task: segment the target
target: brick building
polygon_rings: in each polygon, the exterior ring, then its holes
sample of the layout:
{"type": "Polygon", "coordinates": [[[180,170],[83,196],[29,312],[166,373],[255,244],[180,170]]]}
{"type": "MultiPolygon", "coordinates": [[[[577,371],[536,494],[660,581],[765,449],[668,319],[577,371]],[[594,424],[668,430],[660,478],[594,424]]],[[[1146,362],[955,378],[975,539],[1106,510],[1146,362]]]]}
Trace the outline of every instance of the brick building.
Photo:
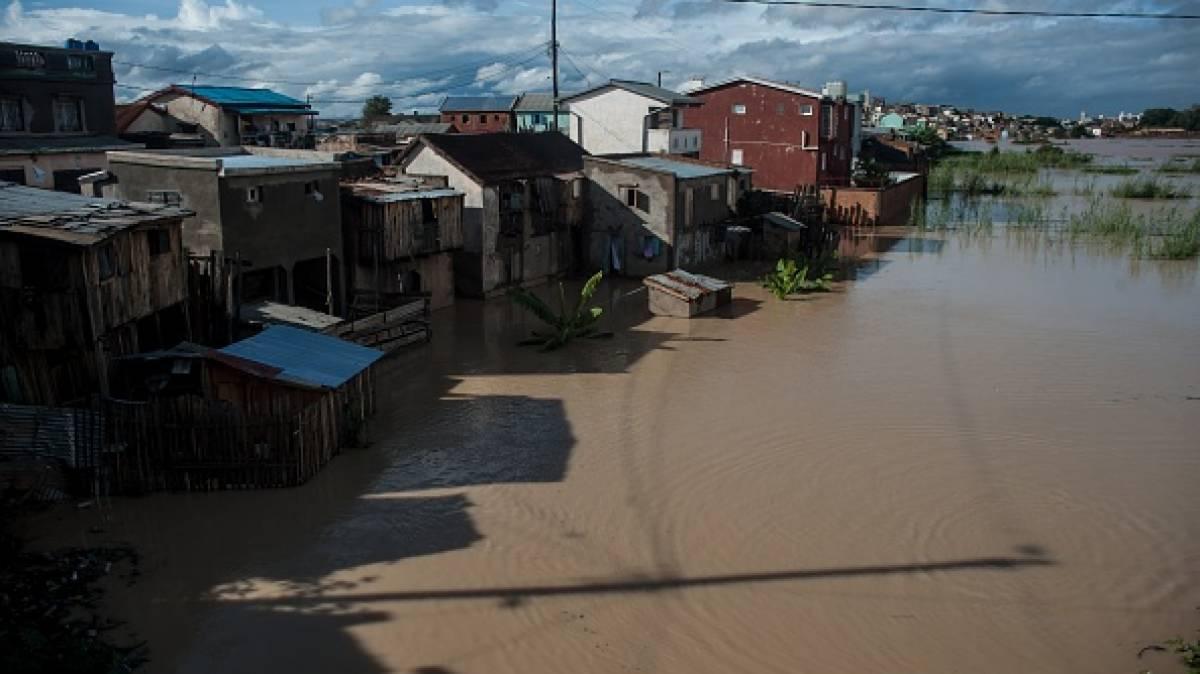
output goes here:
{"type": "Polygon", "coordinates": [[[701,160],[744,166],[753,169],[755,185],[760,189],[791,192],[799,185],[829,185],[848,184],[851,171],[853,134],[856,115],[855,106],[841,98],[833,98],[794,85],[749,77],[740,77],[709,85],[688,94],[702,104],[685,112],[687,126],[701,129],[703,139],[700,155],[701,160]]]}
{"type": "Polygon", "coordinates": [[[519,99],[515,96],[448,96],[439,108],[441,122],[453,124],[457,132],[465,134],[500,133],[515,131],[516,127],[514,109],[519,99]]]}

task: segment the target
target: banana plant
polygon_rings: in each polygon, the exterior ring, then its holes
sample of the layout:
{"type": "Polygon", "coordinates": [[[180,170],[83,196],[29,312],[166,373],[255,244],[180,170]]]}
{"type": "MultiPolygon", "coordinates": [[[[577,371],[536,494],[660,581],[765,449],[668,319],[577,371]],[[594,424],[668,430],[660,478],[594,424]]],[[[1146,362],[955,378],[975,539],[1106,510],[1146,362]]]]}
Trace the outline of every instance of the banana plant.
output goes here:
{"type": "Polygon", "coordinates": [[[521,341],[520,345],[539,345],[544,352],[559,348],[576,338],[592,338],[609,336],[609,333],[601,333],[596,329],[596,325],[603,313],[602,307],[588,306],[603,277],[602,271],[592,276],[584,285],[574,305],[568,310],[565,290],[562,282],[558,284],[559,308],[557,313],[550,305],[533,293],[523,288],[515,288],[508,293],[515,304],[524,308],[550,327],[548,331],[533,331],[531,338],[521,341]]]}
{"type": "Polygon", "coordinates": [[[828,292],[832,290],[833,273],[828,273],[809,279],[809,268],[807,264],[801,266],[794,260],[787,258],[782,258],[777,261],[775,269],[763,277],[762,285],[779,299],[786,299],[789,295],[811,292],[828,292]]]}

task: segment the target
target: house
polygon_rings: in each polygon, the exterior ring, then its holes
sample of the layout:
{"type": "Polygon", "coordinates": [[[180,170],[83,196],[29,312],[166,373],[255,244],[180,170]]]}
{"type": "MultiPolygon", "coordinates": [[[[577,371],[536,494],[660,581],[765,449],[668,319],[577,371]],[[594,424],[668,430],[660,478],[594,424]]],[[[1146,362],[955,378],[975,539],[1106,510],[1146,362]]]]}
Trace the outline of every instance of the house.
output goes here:
{"type": "Polygon", "coordinates": [[[71,39],[65,48],[0,42],[0,181],[79,193],[77,178],[106,167],[105,151],[140,147],[117,138],[114,116],[112,53],[98,50],[94,42],[83,44],[71,39]]]}
{"type": "Polygon", "coordinates": [[[196,213],[183,229],[183,242],[189,253],[196,256],[220,255],[228,261],[240,263],[236,287],[237,303],[266,299],[305,306],[337,315],[344,305],[341,262],[342,247],[338,187],[341,165],[328,153],[262,148],[206,148],[197,150],[118,152],[109,154],[109,175],[102,184],[103,195],[117,198],[179,205],[196,213]]]}
{"type": "Polygon", "coordinates": [[[307,103],[268,89],[221,86],[172,84],[143,98],[132,107],[122,111],[121,122],[116,131],[121,134],[175,134],[198,135],[206,146],[231,146],[256,145],[291,148],[311,147],[314,110],[307,103]]]}
{"type": "Polygon", "coordinates": [[[593,155],[654,152],[695,155],[701,151],[701,132],[694,128],[683,128],[684,113],[700,103],[695,99],[648,83],[614,79],[602,85],[562,98],[570,114],[569,137],[593,155]]]}
{"type": "Polygon", "coordinates": [[[259,333],[217,350],[184,343],[165,350],[140,354],[121,360],[118,379],[129,397],[145,402],[105,401],[104,415],[121,447],[120,458],[104,472],[112,491],[208,490],[295,486],[309,480],[344,447],[361,444],[363,427],[375,408],[374,366],[384,353],[311,330],[272,324],[259,333]],[[167,425],[173,432],[160,432],[167,425]]]}
{"type": "Polygon", "coordinates": [[[627,156],[585,157],[583,171],[588,180],[589,217],[587,223],[587,246],[589,267],[634,276],[643,276],[718,260],[722,255],[721,226],[733,215],[742,192],[747,185],[748,173],[735,168],[668,156],[642,154],[627,156]]]}
{"type": "Polygon", "coordinates": [[[547,93],[525,93],[519,99],[514,109],[515,116],[516,132],[540,132],[556,130],[567,134],[570,124],[570,116],[564,104],[557,109],[557,124],[555,124],[556,107],[553,94],[547,93]]]}
{"type": "Polygon", "coordinates": [[[701,130],[705,140],[699,156],[704,160],[753,168],[756,187],[761,189],[792,193],[798,186],[849,182],[853,151],[853,119],[856,107],[843,99],[827,97],[818,92],[793,85],[754,77],[738,77],[702,87],[689,95],[701,102],[699,107],[687,113],[688,124],[701,130]]]}
{"type": "MultiPolygon", "coordinates": [[[[341,183],[341,200],[344,253],[348,286],[352,297],[428,295],[432,310],[452,306],[454,297],[454,254],[463,248],[463,192],[445,186],[445,181],[394,179],[372,179],[341,183]]],[[[351,304],[357,306],[368,303],[352,300],[351,304]]]]}
{"type": "Polygon", "coordinates": [[[4,183],[0,183],[0,319],[0,401],[39,405],[59,405],[107,390],[109,360],[113,357],[175,343],[189,336],[184,303],[187,295],[182,239],[182,220],[190,213],[174,205],[125,203],[4,183]]]}
{"type": "Polygon", "coordinates": [[[448,96],[443,101],[439,109],[442,123],[453,124],[459,133],[470,134],[509,132],[515,130],[514,113],[517,97],[513,96],[448,96]]]}
{"type": "Polygon", "coordinates": [[[580,257],[576,250],[583,213],[583,149],[559,132],[464,135],[458,134],[420,136],[399,161],[400,168],[410,176],[445,176],[448,187],[464,192],[463,250],[455,255],[456,287],[461,294],[484,297],[494,295],[512,286],[535,284],[571,270],[572,262],[580,257]]]}

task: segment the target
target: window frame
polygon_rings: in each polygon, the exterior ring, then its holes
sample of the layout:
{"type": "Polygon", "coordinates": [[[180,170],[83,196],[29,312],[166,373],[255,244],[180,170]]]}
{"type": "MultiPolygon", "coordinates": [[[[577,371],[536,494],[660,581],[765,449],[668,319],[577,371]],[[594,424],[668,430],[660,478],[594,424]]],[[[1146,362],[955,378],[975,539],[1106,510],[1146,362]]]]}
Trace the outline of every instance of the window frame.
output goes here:
{"type": "Polygon", "coordinates": [[[7,103],[15,105],[16,117],[19,128],[11,129],[7,129],[0,125],[0,133],[6,134],[17,133],[28,133],[28,126],[25,119],[25,110],[24,99],[19,96],[11,95],[0,96],[0,120],[4,119],[3,106],[7,103]]]}
{"type": "Polygon", "coordinates": [[[799,107],[799,114],[802,116],[813,116],[814,112],[814,106],[810,103],[808,104],[801,104],[799,107]]]}
{"type": "Polygon", "coordinates": [[[730,163],[737,166],[744,166],[744,153],[742,149],[738,148],[733,148],[731,151],[730,163]]]}
{"type": "Polygon", "coordinates": [[[734,103],[731,107],[731,113],[735,115],[743,115],[743,116],[747,114],[747,108],[745,104],[739,103],[734,103]]]}
{"type": "Polygon", "coordinates": [[[259,185],[246,187],[246,203],[258,203],[260,204],[264,202],[263,186],[259,185]]]}
{"type": "Polygon", "coordinates": [[[84,99],[78,96],[63,94],[52,97],[52,111],[55,133],[87,133],[87,127],[85,114],[84,99]],[[68,103],[73,104],[77,124],[77,128],[64,128],[61,123],[63,119],[60,113],[60,106],[68,103]]]}
{"type": "Polygon", "coordinates": [[[170,230],[164,227],[158,227],[146,230],[148,250],[151,257],[156,257],[172,253],[172,246],[170,230]]]}

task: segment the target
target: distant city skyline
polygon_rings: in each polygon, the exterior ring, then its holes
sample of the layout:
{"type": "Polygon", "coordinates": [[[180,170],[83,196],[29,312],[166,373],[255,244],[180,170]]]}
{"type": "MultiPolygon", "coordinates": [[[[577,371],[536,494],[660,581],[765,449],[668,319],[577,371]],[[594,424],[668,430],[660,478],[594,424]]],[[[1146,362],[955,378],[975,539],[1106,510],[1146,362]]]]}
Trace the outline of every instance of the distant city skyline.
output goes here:
{"type": "MultiPolygon", "coordinates": [[[[890,100],[1069,118],[1136,112],[1152,107],[1186,107],[1200,101],[1193,64],[1200,62],[1200,21],[1016,18],[826,8],[740,5],[713,0],[559,0],[562,90],[577,90],[613,77],[653,81],[661,70],[665,86],[676,87],[697,76],[713,81],[741,73],[798,82],[816,89],[829,80],[845,80],[853,93],[864,89],[890,100]]],[[[550,89],[548,0],[452,0],[416,2],[389,0],[226,0],[222,2],[129,0],[12,0],[0,18],[0,39],[59,46],[67,38],[92,39],[116,54],[117,99],[130,100],[170,82],[190,82],[195,71],[197,83],[269,87],[299,98],[310,96],[324,116],[356,115],[363,99],[378,93],[392,97],[396,111],[434,108],[445,94],[541,92],[550,89]]],[[[1179,2],[1063,0],[1054,10],[1179,12],[1179,2]]],[[[1030,8],[1014,0],[991,0],[988,8],[1030,8]]],[[[939,6],[980,7],[981,1],[941,0],[939,6]]]]}

